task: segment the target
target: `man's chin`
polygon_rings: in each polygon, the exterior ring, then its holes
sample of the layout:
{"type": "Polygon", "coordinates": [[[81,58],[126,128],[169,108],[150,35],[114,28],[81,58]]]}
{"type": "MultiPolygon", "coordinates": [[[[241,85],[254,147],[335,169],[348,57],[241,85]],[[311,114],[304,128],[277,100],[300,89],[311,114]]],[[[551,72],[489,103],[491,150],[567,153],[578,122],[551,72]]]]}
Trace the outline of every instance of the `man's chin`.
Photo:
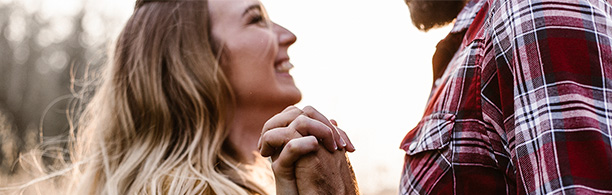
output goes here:
{"type": "Polygon", "coordinates": [[[465,5],[466,1],[462,0],[406,0],[406,4],[408,5],[410,12],[411,18],[413,23],[418,29],[423,31],[427,31],[433,28],[444,26],[448,24],[454,20],[465,5]]]}

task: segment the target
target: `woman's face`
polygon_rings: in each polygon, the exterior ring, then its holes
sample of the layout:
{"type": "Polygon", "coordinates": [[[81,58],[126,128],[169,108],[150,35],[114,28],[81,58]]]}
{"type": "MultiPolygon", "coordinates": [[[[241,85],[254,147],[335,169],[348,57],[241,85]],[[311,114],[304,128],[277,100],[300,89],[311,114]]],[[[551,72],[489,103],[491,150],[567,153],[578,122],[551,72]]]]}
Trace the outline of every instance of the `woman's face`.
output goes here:
{"type": "Polygon", "coordinates": [[[296,41],[296,36],[286,29],[270,21],[264,9],[259,0],[209,0],[209,8],[212,26],[212,33],[215,40],[223,46],[222,63],[223,69],[229,80],[236,95],[238,106],[279,106],[283,107],[300,102],[301,94],[295,85],[292,77],[288,71],[294,66],[289,62],[288,47],[296,41]]]}

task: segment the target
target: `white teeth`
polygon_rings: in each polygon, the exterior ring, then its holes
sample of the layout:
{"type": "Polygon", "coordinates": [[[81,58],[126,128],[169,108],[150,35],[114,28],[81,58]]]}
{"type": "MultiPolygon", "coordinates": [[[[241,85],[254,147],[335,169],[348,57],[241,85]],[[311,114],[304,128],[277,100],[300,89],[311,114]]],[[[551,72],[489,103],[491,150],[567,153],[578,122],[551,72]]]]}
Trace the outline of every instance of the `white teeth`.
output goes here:
{"type": "Polygon", "coordinates": [[[275,69],[279,72],[287,72],[294,67],[289,61],[285,61],[281,63],[282,64],[276,66],[275,69]]]}

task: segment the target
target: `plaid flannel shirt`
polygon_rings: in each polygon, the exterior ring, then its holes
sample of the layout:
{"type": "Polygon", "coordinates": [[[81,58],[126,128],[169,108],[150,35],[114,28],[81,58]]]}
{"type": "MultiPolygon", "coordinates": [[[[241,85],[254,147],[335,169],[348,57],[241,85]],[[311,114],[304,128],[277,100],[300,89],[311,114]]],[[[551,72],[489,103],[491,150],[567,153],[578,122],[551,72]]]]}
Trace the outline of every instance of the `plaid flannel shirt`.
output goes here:
{"type": "Polygon", "coordinates": [[[415,128],[408,132],[401,145],[406,152],[404,168],[401,179],[400,194],[612,194],[612,5],[604,0],[471,0],[459,14],[451,33],[465,31],[463,41],[440,79],[435,82],[423,118],[415,128]]]}

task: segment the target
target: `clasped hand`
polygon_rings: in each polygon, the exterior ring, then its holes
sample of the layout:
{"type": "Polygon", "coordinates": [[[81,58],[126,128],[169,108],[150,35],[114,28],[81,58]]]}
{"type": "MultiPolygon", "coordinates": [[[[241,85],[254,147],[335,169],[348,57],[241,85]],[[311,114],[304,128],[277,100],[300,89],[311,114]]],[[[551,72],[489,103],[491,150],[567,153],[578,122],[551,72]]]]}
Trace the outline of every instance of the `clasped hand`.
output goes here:
{"type": "Polygon", "coordinates": [[[336,122],[327,118],[311,106],[300,109],[294,106],[290,106],[270,119],[265,123],[258,145],[258,149],[263,157],[272,157],[272,167],[275,176],[277,193],[279,195],[310,194],[359,194],[353,171],[345,151],[353,152],[355,148],[344,131],[338,128],[336,122]]]}

